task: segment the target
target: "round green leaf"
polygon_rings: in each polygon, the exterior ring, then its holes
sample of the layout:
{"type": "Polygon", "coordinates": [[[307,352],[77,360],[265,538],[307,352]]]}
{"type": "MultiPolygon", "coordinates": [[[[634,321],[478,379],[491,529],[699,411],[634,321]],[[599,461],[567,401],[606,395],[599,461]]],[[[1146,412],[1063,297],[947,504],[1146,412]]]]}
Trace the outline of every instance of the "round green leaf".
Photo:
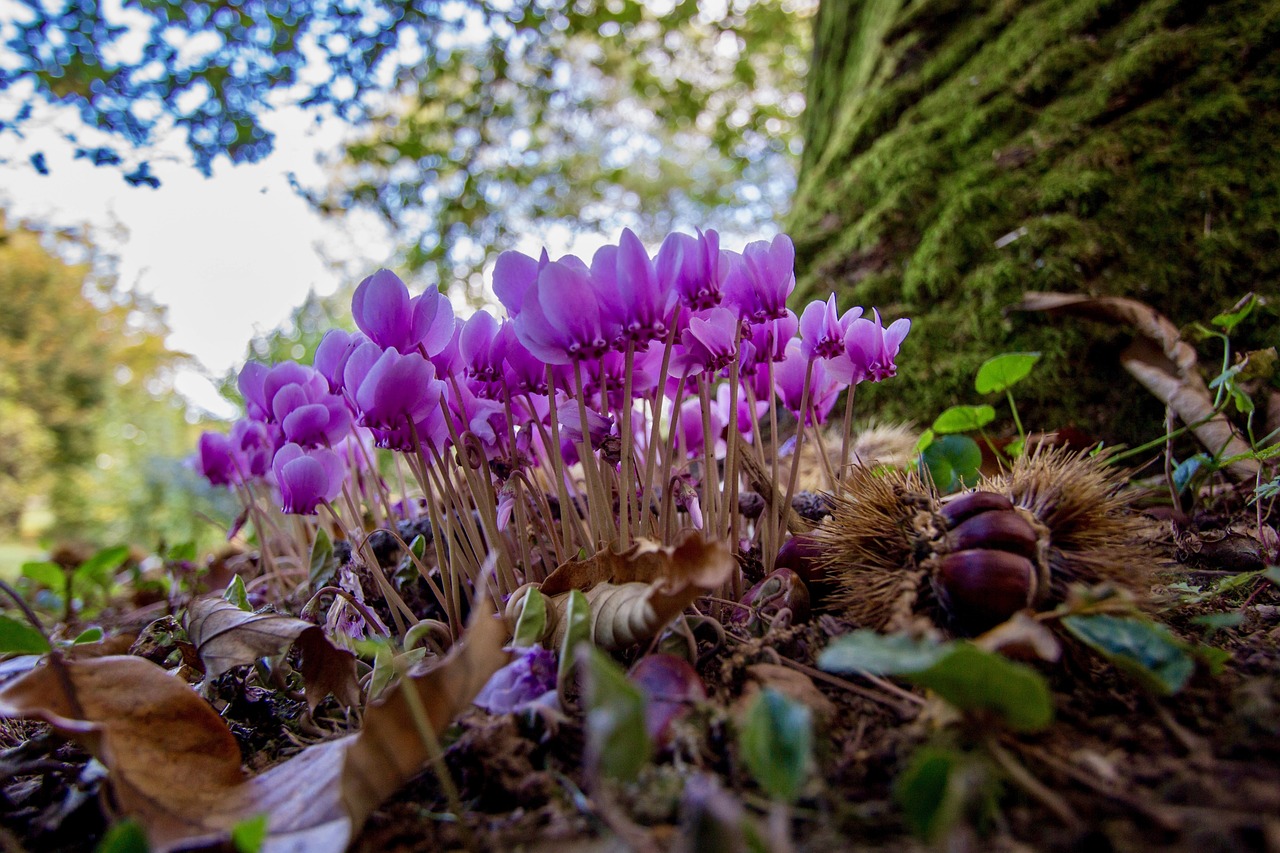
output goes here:
{"type": "Polygon", "coordinates": [[[812,764],[813,739],[811,713],[808,707],[767,687],[759,693],[746,713],[739,736],[739,748],[742,760],[758,783],[775,799],[791,803],[798,797],[812,764]]]}
{"type": "Polygon", "coordinates": [[[868,673],[878,675],[895,675],[924,670],[938,662],[946,654],[946,647],[927,639],[917,639],[903,635],[883,635],[873,630],[859,630],[837,639],[819,655],[818,666],[825,671],[843,673],[868,673]]]}
{"type": "Polygon", "coordinates": [[[976,391],[983,394],[1003,392],[1025,378],[1040,358],[1041,354],[1036,352],[1008,353],[995,356],[982,364],[977,373],[975,380],[976,391]]]}
{"type": "Polygon", "coordinates": [[[922,452],[921,456],[935,484],[940,491],[946,493],[954,491],[962,486],[971,485],[977,481],[982,459],[981,449],[971,438],[961,435],[945,435],[939,437],[922,452]]]}
{"type": "Polygon", "coordinates": [[[992,406],[983,404],[978,406],[962,405],[953,406],[942,412],[931,426],[934,433],[941,435],[971,431],[980,429],[993,421],[995,417],[995,412],[992,406]]]}
{"type": "Polygon", "coordinates": [[[1134,676],[1149,689],[1161,695],[1172,695],[1181,690],[1194,671],[1194,661],[1172,634],[1162,626],[1150,621],[1105,615],[1068,616],[1061,621],[1072,634],[1103,655],[1118,667],[1134,676]]]}
{"type": "Polygon", "coordinates": [[[50,645],[39,632],[29,625],[6,616],[0,615],[0,653],[40,654],[49,651],[50,645]]]}

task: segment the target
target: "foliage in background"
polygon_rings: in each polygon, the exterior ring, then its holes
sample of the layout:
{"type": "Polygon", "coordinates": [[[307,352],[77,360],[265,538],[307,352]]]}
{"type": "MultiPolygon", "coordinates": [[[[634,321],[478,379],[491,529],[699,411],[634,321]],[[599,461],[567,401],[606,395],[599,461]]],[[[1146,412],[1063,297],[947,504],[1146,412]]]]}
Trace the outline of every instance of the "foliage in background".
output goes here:
{"type": "Polygon", "coordinates": [[[51,533],[58,538],[85,537],[102,541],[153,543],[158,535],[180,542],[197,537],[201,523],[193,514],[193,494],[208,492],[182,464],[199,430],[187,422],[185,405],[172,397],[171,370],[183,356],[166,348],[164,311],[140,295],[117,288],[108,259],[101,258],[92,244],[77,234],[46,235],[24,223],[9,225],[0,217],[0,339],[0,466],[0,537],[15,534],[25,508],[45,502],[52,517],[51,533]]]}
{"type": "MultiPolygon", "coordinates": [[[[0,84],[21,106],[16,114],[0,117],[0,131],[20,132],[44,102],[78,107],[86,127],[83,136],[68,139],[77,157],[124,170],[130,183],[156,185],[147,150],[170,128],[183,134],[196,166],[207,174],[220,155],[234,163],[261,160],[274,144],[261,119],[274,106],[293,103],[359,126],[328,188],[300,188],[322,211],[339,214],[355,206],[376,210],[401,236],[409,269],[434,266],[442,287],[460,281],[479,294],[478,270],[493,247],[507,248],[531,229],[635,226],[652,238],[678,223],[752,230],[784,210],[792,188],[814,0],[753,0],[722,5],[692,0],[584,2],[336,2],[188,0],[180,3],[131,3],[123,10],[75,1],[55,11],[29,1],[4,29],[0,84]]],[[[52,167],[44,152],[31,152],[32,166],[42,172],[52,167]]]]}
{"type": "MultiPolygon", "coordinates": [[[[803,299],[834,286],[850,304],[874,303],[918,320],[918,354],[904,372],[919,393],[875,402],[923,420],[966,398],[970,377],[988,352],[1043,350],[1042,379],[1028,390],[1028,419],[1045,426],[1084,421],[1128,440],[1149,437],[1160,407],[1126,380],[1114,381],[1120,336],[1084,326],[1058,327],[1001,313],[1028,289],[1136,296],[1181,324],[1200,318],[1245,290],[1273,293],[1280,270],[1280,240],[1275,225],[1280,207],[1280,131],[1274,119],[1280,99],[1280,3],[1050,0],[1022,4],[827,0],[819,12],[799,187],[788,222],[804,274],[796,294],[803,299]]],[[[1240,330],[1244,349],[1264,347],[1278,307],[1271,304],[1240,330]]]]}

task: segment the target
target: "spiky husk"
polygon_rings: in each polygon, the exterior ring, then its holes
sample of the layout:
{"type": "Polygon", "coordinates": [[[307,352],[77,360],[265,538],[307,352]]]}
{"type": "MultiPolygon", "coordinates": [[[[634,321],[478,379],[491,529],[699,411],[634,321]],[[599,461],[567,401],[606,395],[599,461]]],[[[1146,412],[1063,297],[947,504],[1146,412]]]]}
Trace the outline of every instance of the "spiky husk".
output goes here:
{"type": "Polygon", "coordinates": [[[1105,464],[1105,459],[1066,449],[1039,445],[1015,461],[1008,472],[984,479],[977,488],[1006,494],[1015,505],[1027,511],[1050,530],[1048,556],[1053,601],[1061,601],[1071,583],[1095,584],[1109,582],[1137,591],[1145,586],[1152,568],[1152,556],[1142,537],[1143,522],[1132,512],[1121,489],[1127,479],[1127,471],[1105,464]]]}
{"type": "MultiPolygon", "coordinates": [[[[811,535],[822,552],[818,568],[840,591],[830,603],[858,625],[885,631],[910,627],[915,617],[925,616],[937,626],[955,626],[934,595],[926,563],[932,555],[945,551],[946,522],[937,512],[941,505],[935,490],[917,472],[896,470],[876,472],[854,467],[840,493],[830,498],[832,513],[811,535]]],[[[977,489],[1006,495],[1048,542],[1046,552],[1050,590],[1041,607],[1062,602],[1071,583],[1095,584],[1109,581],[1135,590],[1140,589],[1151,568],[1150,554],[1141,537],[1143,523],[1133,515],[1120,491],[1126,472],[1105,465],[1103,461],[1068,449],[1038,446],[1016,461],[1007,473],[983,479],[977,489]]]]}
{"type": "Polygon", "coordinates": [[[818,566],[840,591],[831,603],[858,625],[887,631],[905,626],[915,612],[934,606],[926,572],[918,567],[917,542],[935,528],[938,536],[943,535],[934,512],[938,499],[933,489],[914,471],[892,470],[878,473],[866,468],[853,467],[841,492],[831,498],[832,515],[811,533],[823,555],[818,566]]]}

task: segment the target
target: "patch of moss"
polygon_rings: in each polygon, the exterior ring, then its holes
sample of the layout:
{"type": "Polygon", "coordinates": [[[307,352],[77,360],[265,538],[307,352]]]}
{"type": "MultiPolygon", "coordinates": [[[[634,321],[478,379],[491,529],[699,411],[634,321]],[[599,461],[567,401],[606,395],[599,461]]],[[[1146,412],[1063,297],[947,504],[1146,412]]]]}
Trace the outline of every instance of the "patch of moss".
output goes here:
{"type": "MultiPolygon", "coordinates": [[[[1036,383],[1026,388],[1028,419],[1046,429],[1073,422],[1116,440],[1139,441],[1160,431],[1162,407],[1119,369],[1117,356],[1127,340],[1123,333],[1086,323],[1006,313],[1026,290],[1055,290],[1131,296],[1148,302],[1179,324],[1207,318],[1248,291],[1280,293],[1280,0],[1208,3],[1197,0],[1045,0],[958,3],[951,0],[824,0],[816,20],[816,46],[800,182],[787,226],[795,241],[801,272],[797,303],[835,286],[844,305],[877,305],[886,316],[911,316],[915,322],[895,383],[858,393],[887,413],[927,421],[948,404],[977,401],[971,378],[981,361],[999,351],[1038,349],[1045,352],[1036,383]]],[[[1240,330],[1243,346],[1274,345],[1278,306],[1275,300],[1240,330]]]]}

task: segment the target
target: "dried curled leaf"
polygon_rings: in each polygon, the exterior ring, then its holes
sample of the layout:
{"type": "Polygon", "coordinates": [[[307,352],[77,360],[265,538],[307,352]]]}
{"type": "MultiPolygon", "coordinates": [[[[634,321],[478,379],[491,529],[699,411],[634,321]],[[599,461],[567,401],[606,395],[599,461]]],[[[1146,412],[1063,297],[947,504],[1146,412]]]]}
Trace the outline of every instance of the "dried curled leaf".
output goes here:
{"type": "MultiPolygon", "coordinates": [[[[587,560],[564,563],[541,584],[540,591],[547,599],[547,622],[543,635],[554,647],[562,641],[570,590],[582,590],[591,606],[590,640],[604,650],[617,650],[649,640],[670,621],[701,596],[717,591],[729,578],[737,565],[726,542],[704,540],[698,531],[689,531],[675,547],[642,540],[620,554],[606,548],[587,560]]],[[[531,583],[512,594],[505,613],[513,626],[520,617],[528,591],[539,586],[531,583]]]]}
{"type": "MultiPolygon", "coordinates": [[[[1141,301],[1119,297],[1092,297],[1074,294],[1029,292],[1015,309],[1080,316],[1125,327],[1137,336],[1121,355],[1122,365],[1148,390],[1173,410],[1186,425],[1209,419],[1192,430],[1198,440],[1211,452],[1227,457],[1248,453],[1249,445],[1225,416],[1220,414],[1210,418],[1213,410],[1213,398],[1198,368],[1195,349],[1183,340],[1177,328],[1163,315],[1141,301]]],[[[1253,480],[1258,470],[1258,462],[1252,459],[1240,459],[1226,468],[1239,481],[1253,480]]]]}
{"type": "Polygon", "coordinates": [[[207,678],[216,678],[236,666],[251,663],[263,657],[282,654],[296,644],[301,656],[300,670],[305,682],[305,693],[309,707],[313,710],[330,692],[346,707],[359,705],[360,696],[354,655],[331,644],[320,627],[296,618],[277,614],[247,612],[218,596],[194,600],[188,608],[186,630],[205,666],[207,678]]]}
{"type": "Polygon", "coordinates": [[[435,669],[405,679],[368,711],[362,732],[313,746],[257,777],[243,778],[239,746],[217,713],[186,684],[145,659],[119,655],[63,662],[72,693],[47,661],[0,688],[0,716],[43,719],[90,750],[108,769],[113,793],[122,813],[138,820],[146,832],[151,849],[157,853],[227,842],[233,826],[266,813],[269,835],[261,848],[264,853],[342,853],[375,807],[421,769],[428,756],[413,717],[418,706],[437,735],[467,706],[490,676],[507,661],[502,648],[507,636],[500,619],[477,617],[461,643],[435,669]],[[417,695],[417,704],[406,698],[408,688],[417,695]]]}

